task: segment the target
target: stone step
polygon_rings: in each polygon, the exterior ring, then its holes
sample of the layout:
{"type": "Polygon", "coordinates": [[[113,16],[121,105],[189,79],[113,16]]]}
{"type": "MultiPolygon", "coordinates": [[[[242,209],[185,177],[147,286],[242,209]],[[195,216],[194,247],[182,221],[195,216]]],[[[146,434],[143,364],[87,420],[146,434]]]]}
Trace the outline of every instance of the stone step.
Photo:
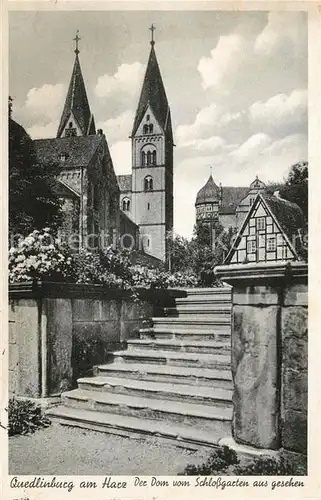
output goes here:
{"type": "Polygon", "coordinates": [[[202,317],[207,315],[211,318],[212,317],[216,317],[220,318],[221,316],[226,317],[230,317],[231,313],[231,305],[225,305],[217,306],[213,307],[213,305],[204,304],[197,306],[193,304],[184,304],[173,308],[166,308],[165,313],[172,317],[179,316],[184,315],[182,316],[188,315],[192,317],[194,316],[198,316],[202,315],[202,317]]]}
{"type": "MultiPolygon", "coordinates": [[[[200,288],[188,288],[184,289],[187,295],[187,297],[200,296],[210,297],[215,296],[220,296],[224,295],[231,296],[232,288],[233,287],[227,286],[226,287],[222,287],[200,288]]],[[[180,298],[175,298],[175,301],[180,300],[180,298]]]]}
{"type": "Polygon", "coordinates": [[[230,332],[231,328],[231,322],[230,317],[223,319],[211,318],[211,319],[199,317],[197,318],[176,318],[163,317],[159,318],[153,318],[153,325],[155,332],[160,331],[173,331],[174,329],[183,330],[194,333],[211,330],[218,330],[226,332],[230,332]]]}
{"type": "Polygon", "coordinates": [[[232,377],[230,369],[216,369],[200,368],[153,364],[141,363],[118,363],[114,362],[109,364],[94,366],[94,375],[99,376],[104,376],[121,378],[124,377],[133,380],[140,380],[160,382],[180,383],[195,386],[203,386],[226,389],[232,389],[232,377]]]}
{"type": "Polygon", "coordinates": [[[231,349],[230,341],[228,342],[218,342],[209,340],[205,341],[197,341],[187,340],[183,341],[167,339],[158,339],[147,338],[143,339],[132,339],[127,341],[128,350],[138,349],[169,350],[185,352],[195,352],[211,354],[217,354],[221,353],[225,354],[229,354],[231,349]]]}
{"type": "Polygon", "coordinates": [[[182,402],[130,396],[122,394],[114,394],[95,391],[91,391],[76,389],[72,391],[61,394],[61,400],[64,406],[69,406],[86,410],[91,410],[129,416],[137,417],[142,419],[163,420],[181,424],[210,429],[213,421],[231,422],[232,416],[232,408],[218,407],[213,405],[209,406],[182,402]]]}
{"type": "Polygon", "coordinates": [[[82,390],[97,391],[101,391],[111,393],[124,394],[130,396],[176,401],[183,401],[187,403],[206,404],[211,404],[219,406],[232,407],[232,390],[218,388],[199,386],[193,386],[186,384],[169,383],[130,379],[131,378],[122,378],[102,376],[86,377],[78,379],[78,388],[82,390]]]}
{"type": "Polygon", "coordinates": [[[131,438],[142,439],[152,442],[162,440],[164,443],[171,444],[192,450],[200,448],[216,448],[221,438],[230,435],[230,422],[214,421],[211,429],[203,430],[176,424],[160,420],[142,420],[141,418],[118,415],[95,411],[85,410],[62,406],[49,410],[48,414],[60,424],[94,430],[127,437],[131,438]]]}
{"type": "Polygon", "coordinates": [[[214,329],[210,329],[202,331],[191,331],[181,328],[163,329],[159,327],[157,328],[139,329],[139,334],[141,339],[175,339],[185,341],[185,340],[194,341],[203,341],[210,340],[220,342],[226,342],[230,341],[231,335],[230,331],[227,330],[225,331],[214,329]]]}
{"type": "Polygon", "coordinates": [[[219,369],[223,368],[227,369],[230,368],[231,362],[231,358],[229,354],[208,354],[201,353],[159,350],[135,349],[127,350],[114,351],[112,354],[116,362],[124,362],[129,363],[133,362],[161,364],[161,365],[184,366],[202,367],[219,369]]]}

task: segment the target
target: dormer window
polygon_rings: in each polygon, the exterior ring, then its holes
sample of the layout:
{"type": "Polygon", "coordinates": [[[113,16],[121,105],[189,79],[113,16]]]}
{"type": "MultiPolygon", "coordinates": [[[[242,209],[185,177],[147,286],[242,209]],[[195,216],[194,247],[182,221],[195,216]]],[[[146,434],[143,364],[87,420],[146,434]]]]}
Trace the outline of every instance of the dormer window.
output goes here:
{"type": "Polygon", "coordinates": [[[65,162],[67,160],[68,156],[69,155],[65,152],[62,152],[60,155],[60,161],[65,162]]]}

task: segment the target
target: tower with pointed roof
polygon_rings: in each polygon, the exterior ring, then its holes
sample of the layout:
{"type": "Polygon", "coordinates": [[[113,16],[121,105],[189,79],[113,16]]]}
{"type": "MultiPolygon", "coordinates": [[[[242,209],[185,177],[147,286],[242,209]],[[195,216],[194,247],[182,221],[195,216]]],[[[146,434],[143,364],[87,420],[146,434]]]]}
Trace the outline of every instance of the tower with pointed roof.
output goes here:
{"type": "Polygon", "coordinates": [[[65,137],[95,135],[96,133],[94,118],[91,112],[87,96],[84,80],[82,74],[79,58],[79,52],[78,43],[80,39],[77,32],[75,39],[76,44],[75,53],[75,59],[71,78],[64,106],[60,122],[57,133],[57,138],[65,137]]]}
{"type": "Polygon", "coordinates": [[[173,228],[173,139],[170,110],[161,74],[155,52],[154,29],[153,24],[151,28],[152,36],[150,54],[135,117],[131,136],[132,144],[132,217],[140,229],[141,241],[144,251],[166,262],[166,233],[173,228]]]}

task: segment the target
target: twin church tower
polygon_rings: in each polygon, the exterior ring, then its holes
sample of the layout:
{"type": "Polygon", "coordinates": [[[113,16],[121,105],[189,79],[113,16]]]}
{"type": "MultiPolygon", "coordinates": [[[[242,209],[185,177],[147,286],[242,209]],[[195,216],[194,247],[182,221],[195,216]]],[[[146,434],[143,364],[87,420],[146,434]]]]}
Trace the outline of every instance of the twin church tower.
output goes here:
{"type": "Polygon", "coordinates": [[[151,47],[145,75],[131,133],[132,153],[132,174],[116,176],[114,170],[107,142],[102,130],[96,130],[94,117],[90,108],[79,60],[79,37],[77,31],[74,66],[56,138],[35,141],[36,151],[43,161],[51,162],[59,160],[62,168],[58,181],[57,192],[63,200],[64,216],[64,227],[70,231],[80,229],[80,246],[84,246],[86,237],[90,237],[93,232],[98,236],[102,231],[111,236],[116,234],[121,241],[125,234],[135,241],[135,247],[162,261],[166,261],[166,233],[173,228],[173,136],[170,110],[155,51],[154,28],[152,24],[151,47]]]}

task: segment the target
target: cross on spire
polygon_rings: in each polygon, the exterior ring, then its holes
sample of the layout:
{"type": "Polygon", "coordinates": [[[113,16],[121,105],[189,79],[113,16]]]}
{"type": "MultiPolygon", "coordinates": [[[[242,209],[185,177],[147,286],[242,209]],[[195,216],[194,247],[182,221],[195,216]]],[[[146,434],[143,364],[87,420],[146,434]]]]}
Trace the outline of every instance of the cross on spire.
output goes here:
{"type": "Polygon", "coordinates": [[[149,28],[151,32],[151,45],[154,45],[155,44],[154,37],[154,32],[156,29],[153,23],[150,28],[149,28]]]}
{"type": "Polygon", "coordinates": [[[78,55],[79,53],[78,44],[81,39],[79,36],[79,31],[77,28],[76,37],[73,39],[76,43],[75,54],[78,55]]]}

